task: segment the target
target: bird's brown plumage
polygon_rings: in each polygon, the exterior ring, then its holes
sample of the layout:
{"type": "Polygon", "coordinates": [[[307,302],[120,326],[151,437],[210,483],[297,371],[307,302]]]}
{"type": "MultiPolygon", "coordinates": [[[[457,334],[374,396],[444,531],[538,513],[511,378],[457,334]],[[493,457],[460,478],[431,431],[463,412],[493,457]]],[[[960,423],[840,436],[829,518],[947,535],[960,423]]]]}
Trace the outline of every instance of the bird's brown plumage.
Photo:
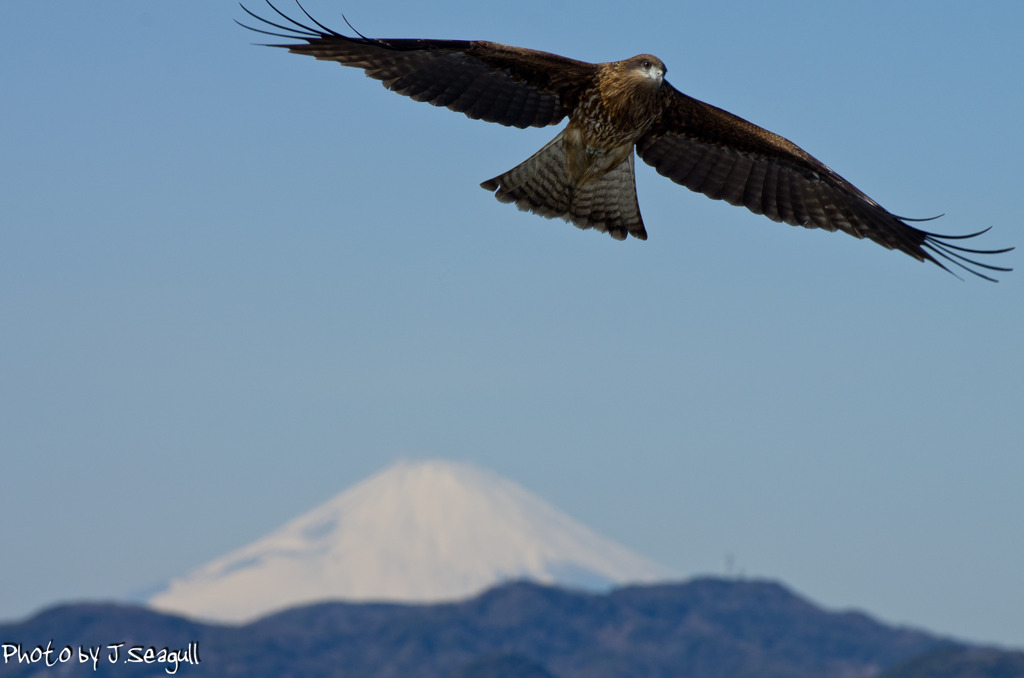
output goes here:
{"type": "Polygon", "coordinates": [[[568,117],[568,125],[548,144],[515,168],[480,184],[501,200],[546,217],[561,217],[581,228],[593,228],[623,240],[628,235],[647,239],[635,192],[633,153],[675,182],[706,195],[792,225],[843,231],[944,267],[940,258],[983,278],[992,279],[977,269],[1011,270],[967,258],[973,255],[997,254],[1013,249],[983,250],[966,248],[954,242],[979,235],[941,236],[919,230],[882,207],[835,172],[791,142],[734,115],[682,94],[663,79],[665,66],[657,57],[645,54],[616,62],[592,64],[544,52],[483,41],[367,38],[346,36],[323,26],[306,13],[312,27],[287,16],[267,1],[287,25],[265,19],[242,7],[250,16],[283,33],[245,26],[251,30],[306,42],[276,46],[359,69],[399,94],[464,113],[468,117],[520,128],[553,125],[568,117]]]}

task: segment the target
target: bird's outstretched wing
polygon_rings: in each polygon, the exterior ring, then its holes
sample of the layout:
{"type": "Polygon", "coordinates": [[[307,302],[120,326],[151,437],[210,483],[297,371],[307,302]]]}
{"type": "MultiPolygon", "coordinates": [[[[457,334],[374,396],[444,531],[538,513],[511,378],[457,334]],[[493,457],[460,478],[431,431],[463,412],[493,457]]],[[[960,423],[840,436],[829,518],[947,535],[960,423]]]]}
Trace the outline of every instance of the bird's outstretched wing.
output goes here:
{"type": "Polygon", "coordinates": [[[960,236],[944,236],[922,231],[905,222],[912,220],[893,215],[838,174],[788,140],[725,111],[683,94],[665,83],[665,106],[662,116],[636,144],[637,153],[648,164],[673,181],[711,198],[746,207],[751,211],[788,224],[830,230],[840,230],[860,238],[868,238],[888,248],[899,250],[923,261],[928,260],[949,271],[939,258],[986,279],[993,279],[978,270],[1005,271],[1012,270],[973,260],[971,256],[1003,253],[1014,248],[991,250],[972,249],[950,242],[971,238],[986,231],[960,236]]]}
{"type": "Polygon", "coordinates": [[[364,70],[368,76],[382,81],[385,87],[405,96],[463,113],[469,117],[521,128],[556,124],[566,117],[577,104],[579,91],[596,75],[596,65],[544,52],[483,41],[413,39],[371,39],[360,35],[349,37],[327,28],[305,13],[312,27],[285,15],[268,1],[268,5],[285,23],[278,23],[259,16],[243,6],[244,11],[275,31],[239,24],[246,28],[269,35],[304,41],[308,44],[273,45],[290,51],[364,70]]]}

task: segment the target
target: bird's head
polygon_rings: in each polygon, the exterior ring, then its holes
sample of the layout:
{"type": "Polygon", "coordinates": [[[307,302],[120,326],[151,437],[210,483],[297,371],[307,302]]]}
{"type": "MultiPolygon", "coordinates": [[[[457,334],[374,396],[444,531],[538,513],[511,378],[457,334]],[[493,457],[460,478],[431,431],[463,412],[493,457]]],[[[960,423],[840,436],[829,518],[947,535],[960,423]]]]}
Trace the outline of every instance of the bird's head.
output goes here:
{"type": "Polygon", "coordinates": [[[667,69],[663,62],[658,57],[648,54],[640,54],[626,61],[627,72],[645,79],[651,83],[656,88],[661,86],[667,69]]]}

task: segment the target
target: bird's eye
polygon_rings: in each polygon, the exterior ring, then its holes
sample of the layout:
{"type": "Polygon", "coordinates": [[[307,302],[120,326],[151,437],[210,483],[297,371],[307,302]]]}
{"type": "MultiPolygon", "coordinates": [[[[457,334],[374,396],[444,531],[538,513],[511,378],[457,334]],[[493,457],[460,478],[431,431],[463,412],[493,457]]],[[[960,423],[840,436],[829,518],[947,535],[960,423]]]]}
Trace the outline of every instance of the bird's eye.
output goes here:
{"type": "Polygon", "coordinates": [[[650,70],[652,66],[652,63],[648,60],[643,60],[641,64],[642,68],[645,70],[650,70]]]}

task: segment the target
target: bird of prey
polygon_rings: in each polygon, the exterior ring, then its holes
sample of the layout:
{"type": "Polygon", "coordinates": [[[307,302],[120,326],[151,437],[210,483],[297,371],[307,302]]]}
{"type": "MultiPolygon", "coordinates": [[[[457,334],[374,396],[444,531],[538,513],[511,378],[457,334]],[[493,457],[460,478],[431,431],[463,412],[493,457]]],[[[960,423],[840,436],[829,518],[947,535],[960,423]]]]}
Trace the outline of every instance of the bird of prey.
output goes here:
{"type": "Polygon", "coordinates": [[[890,212],[794,143],[730,113],[683,94],[665,80],[666,67],[659,58],[646,53],[621,61],[593,64],[539,51],[479,40],[373,39],[358,33],[352,38],[323,26],[299,5],[312,27],[287,16],[267,0],[280,19],[272,21],[241,7],[265,27],[242,26],[253,31],[304,42],[270,45],[361,70],[396,93],[462,113],[471,118],[521,128],[554,125],[568,117],[568,123],[557,136],[519,166],[480,184],[498,199],[542,216],[563,218],[581,229],[596,229],[622,241],[627,235],[647,239],[635,191],[634,152],[657,172],[690,189],[791,225],[842,231],[946,268],[944,261],[991,281],[981,270],[1009,271],[968,257],[1003,253],[1014,248],[987,250],[966,248],[958,242],[985,232],[948,236],[921,231],[890,212]]]}

